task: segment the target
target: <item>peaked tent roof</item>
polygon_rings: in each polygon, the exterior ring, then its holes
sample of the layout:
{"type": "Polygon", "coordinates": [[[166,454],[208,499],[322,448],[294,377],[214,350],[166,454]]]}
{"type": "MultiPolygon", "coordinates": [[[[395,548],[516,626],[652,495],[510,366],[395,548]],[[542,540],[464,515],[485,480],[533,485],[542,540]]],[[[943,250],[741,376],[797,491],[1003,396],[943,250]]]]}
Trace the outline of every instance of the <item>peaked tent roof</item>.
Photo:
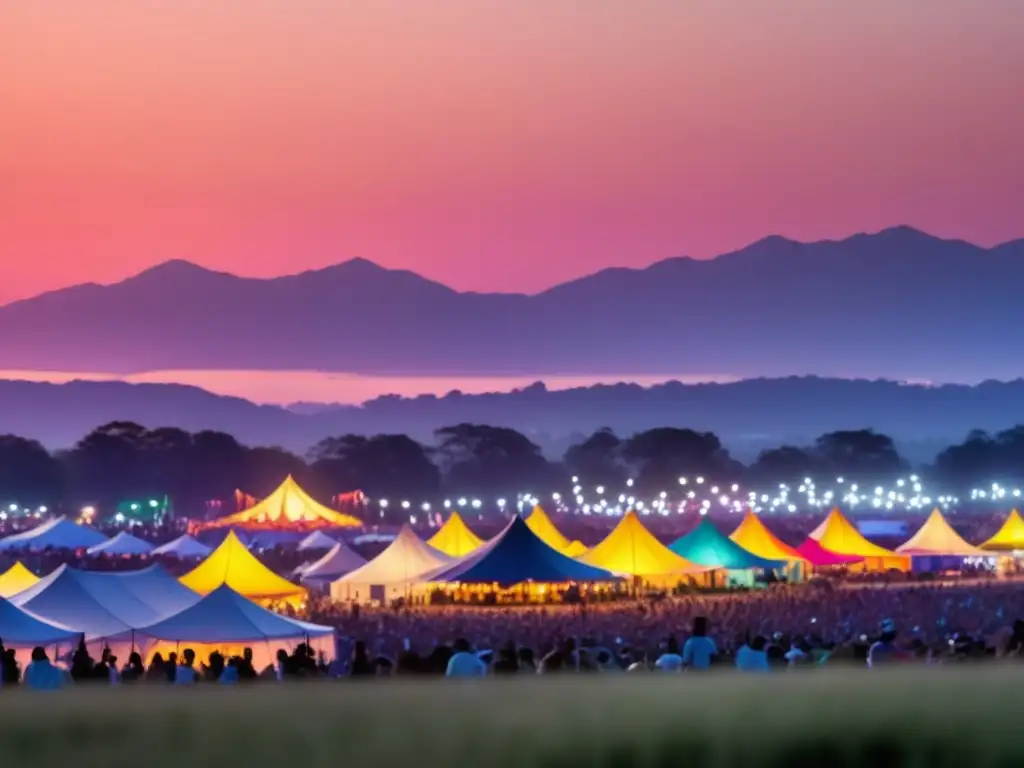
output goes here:
{"type": "Polygon", "coordinates": [[[195,525],[195,531],[212,528],[235,527],[251,529],[289,530],[303,530],[330,527],[348,528],[362,527],[362,522],[356,517],[335,511],[315,501],[289,475],[277,489],[264,499],[252,507],[214,521],[195,525]]]}
{"type": "Polygon", "coordinates": [[[443,553],[452,557],[462,557],[474,551],[485,543],[467,525],[457,511],[453,511],[451,515],[438,531],[427,541],[428,545],[443,553]]]}
{"type": "Polygon", "coordinates": [[[332,549],[339,542],[325,533],[321,530],[316,530],[311,533],[300,541],[297,546],[297,551],[318,550],[327,550],[332,549]]]}
{"type": "Polygon", "coordinates": [[[159,621],[189,606],[199,599],[198,595],[184,587],[159,566],[128,572],[103,572],[83,571],[63,565],[33,586],[10,599],[14,604],[50,621],[94,637],[110,637],[159,621]]]}
{"type": "Polygon", "coordinates": [[[591,581],[608,581],[615,578],[609,571],[573,559],[552,548],[533,532],[522,518],[516,515],[501,533],[473,554],[426,576],[424,580],[432,582],[481,583],[509,586],[525,582],[552,583],[591,581]]]}
{"type": "Polygon", "coordinates": [[[271,571],[252,554],[232,531],[227,535],[222,543],[202,562],[180,579],[181,583],[203,596],[225,584],[246,597],[257,600],[298,600],[305,596],[306,590],[271,571]]]}
{"type": "Polygon", "coordinates": [[[587,550],[581,542],[571,541],[560,532],[543,509],[536,504],[530,514],[526,519],[526,524],[534,534],[549,546],[559,552],[572,557],[577,557],[587,550]]]}
{"type": "Polygon", "coordinates": [[[980,545],[981,549],[993,551],[1007,551],[1024,550],[1024,521],[1017,509],[1012,509],[1006,520],[997,532],[990,538],[980,545]]]}
{"type": "MultiPolygon", "coordinates": [[[[21,562],[17,561],[6,571],[0,577],[0,598],[8,598],[25,590],[35,585],[40,579],[21,562]]],[[[0,640],[4,636],[0,634],[0,640]]]]}
{"type": "Polygon", "coordinates": [[[48,548],[59,549],[83,549],[100,544],[108,539],[105,535],[96,530],[73,522],[63,517],[58,517],[29,530],[0,539],[0,550],[23,549],[34,551],[41,551],[48,548]]]}
{"type": "Polygon", "coordinates": [[[322,582],[336,579],[361,567],[367,563],[365,559],[350,549],[343,542],[337,542],[333,548],[322,557],[314,562],[300,567],[301,569],[298,573],[301,577],[300,581],[322,582]]]}
{"type": "Polygon", "coordinates": [[[182,558],[192,558],[205,557],[211,554],[214,549],[186,534],[183,535],[152,550],[151,554],[156,555],[172,555],[182,558]]]}
{"type": "Polygon", "coordinates": [[[226,585],[221,585],[189,607],[158,622],[139,628],[136,633],[158,640],[204,643],[238,643],[324,636],[334,633],[333,628],[300,621],[277,614],[254,603],[226,585]]]}
{"type": "Polygon", "coordinates": [[[899,558],[901,555],[870,542],[856,528],[838,509],[834,508],[820,525],[812,531],[809,537],[815,540],[825,549],[837,554],[848,555],[855,555],[865,558],[871,557],[878,558],[899,558]]]}
{"type": "Polygon", "coordinates": [[[403,526],[398,535],[379,555],[360,567],[337,579],[335,583],[374,584],[378,585],[401,584],[416,581],[424,574],[442,567],[452,562],[450,557],[434,549],[419,539],[408,526],[403,526]]]}
{"type": "Polygon", "coordinates": [[[732,541],[747,551],[759,557],[772,560],[798,561],[807,559],[794,548],[782,541],[772,533],[758,516],[748,510],[740,524],[729,537],[732,541]]]}
{"type": "Polygon", "coordinates": [[[0,636],[7,647],[29,647],[54,645],[60,643],[71,643],[77,640],[81,633],[44,619],[14,604],[6,599],[0,598],[0,636]]]}
{"type": "Polygon", "coordinates": [[[607,537],[579,558],[579,561],[614,573],[638,576],[651,576],[702,572],[708,570],[684,559],[663,545],[642,523],[634,511],[630,510],[607,537]]]}
{"type": "Polygon", "coordinates": [[[87,549],[87,553],[91,555],[138,555],[151,553],[154,548],[149,542],[123,531],[102,543],[87,549]]]}
{"type": "Polygon", "coordinates": [[[896,549],[899,554],[918,556],[977,557],[989,556],[986,552],[968,543],[952,528],[939,509],[935,508],[921,527],[910,539],[896,549]]]}
{"type": "Polygon", "coordinates": [[[702,520],[694,529],[671,544],[669,548],[677,554],[694,563],[711,568],[722,568],[732,570],[743,570],[753,568],[773,569],[785,565],[785,561],[762,558],[746,550],[724,535],[709,520],[702,520]]]}
{"type": "Polygon", "coordinates": [[[847,555],[835,553],[822,547],[818,541],[812,538],[808,538],[796,548],[800,555],[815,567],[824,567],[855,564],[864,561],[863,556],[853,555],[847,555]]]}

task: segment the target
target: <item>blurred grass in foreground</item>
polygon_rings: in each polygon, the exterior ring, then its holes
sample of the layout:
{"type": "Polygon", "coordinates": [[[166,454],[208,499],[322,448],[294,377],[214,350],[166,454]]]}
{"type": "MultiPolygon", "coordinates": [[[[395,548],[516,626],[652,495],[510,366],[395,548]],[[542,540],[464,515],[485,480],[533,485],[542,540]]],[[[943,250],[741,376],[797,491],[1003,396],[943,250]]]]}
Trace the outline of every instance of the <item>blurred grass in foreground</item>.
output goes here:
{"type": "Polygon", "coordinates": [[[779,674],[758,678],[715,673],[712,677],[625,675],[465,683],[461,681],[318,683],[224,689],[213,685],[190,690],[162,688],[71,690],[48,695],[6,689],[0,693],[0,765],[7,768],[91,765],[202,768],[227,765],[315,767],[392,766],[615,766],[820,768],[986,768],[1024,765],[1024,739],[1016,735],[1024,669],[981,668],[779,674]]]}

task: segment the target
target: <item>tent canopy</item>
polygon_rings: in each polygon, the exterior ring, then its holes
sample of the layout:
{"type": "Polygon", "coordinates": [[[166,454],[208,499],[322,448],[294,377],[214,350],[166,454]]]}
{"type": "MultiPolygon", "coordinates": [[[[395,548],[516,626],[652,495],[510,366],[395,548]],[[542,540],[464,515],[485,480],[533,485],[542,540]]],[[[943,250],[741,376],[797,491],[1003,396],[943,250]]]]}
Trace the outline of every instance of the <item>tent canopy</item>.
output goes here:
{"type": "Polygon", "coordinates": [[[543,509],[536,504],[526,520],[527,525],[534,534],[550,547],[561,553],[571,557],[580,557],[587,549],[580,541],[571,541],[560,532],[543,509]]]}
{"type": "Polygon", "coordinates": [[[423,574],[441,567],[451,562],[451,558],[422,542],[408,526],[403,526],[399,533],[388,547],[370,561],[339,578],[335,583],[344,583],[382,585],[405,584],[417,581],[423,574]]]}
{"type": "Polygon", "coordinates": [[[272,571],[262,563],[243,545],[234,532],[230,532],[221,545],[193,570],[181,577],[181,583],[201,595],[209,594],[224,584],[246,597],[255,600],[300,602],[305,596],[307,591],[302,587],[292,583],[272,571]]]}
{"type": "Polygon", "coordinates": [[[702,520],[694,529],[671,544],[669,548],[675,553],[696,564],[714,569],[743,570],[755,568],[770,569],[782,567],[786,564],[784,560],[775,560],[759,557],[746,550],[718,531],[710,521],[702,520]]]}
{"type": "Polygon", "coordinates": [[[729,537],[733,542],[754,555],[770,560],[801,561],[807,559],[794,548],[784,542],[774,535],[757,515],[748,510],[740,524],[729,537]]]}
{"type": "Polygon", "coordinates": [[[91,555],[109,555],[113,556],[130,555],[141,555],[151,553],[154,547],[148,542],[123,531],[102,543],[87,549],[87,553],[91,555]]]}
{"type": "Polygon", "coordinates": [[[300,572],[302,582],[321,583],[336,579],[365,565],[367,561],[349,548],[343,542],[337,542],[331,550],[318,560],[302,568],[300,572]]]}
{"type": "MultiPolygon", "coordinates": [[[[8,598],[33,586],[39,581],[39,577],[23,565],[21,561],[17,561],[5,572],[0,577],[0,598],[8,598]]],[[[0,634],[0,640],[4,636],[0,634]]]]}
{"type": "Polygon", "coordinates": [[[329,536],[321,530],[316,530],[311,533],[300,541],[297,546],[297,551],[303,551],[330,550],[338,543],[335,539],[329,536]]]}
{"type": "Polygon", "coordinates": [[[984,557],[990,554],[966,542],[950,525],[939,509],[935,508],[921,527],[909,540],[896,549],[899,554],[927,557],[984,557]]]}
{"type": "Polygon", "coordinates": [[[214,521],[194,526],[194,530],[230,527],[252,529],[301,531],[322,528],[347,528],[362,527],[362,522],[356,517],[335,511],[317,502],[302,489],[290,475],[273,493],[252,507],[214,521]]]}
{"type": "Polygon", "coordinates": [[[105,535],[96,530],[73,522],[60,516],[29,530],[0,539],[0,550],[18,550],[41,551],[47,549],[84,549],[101,544],[108,539],[105,535]]]}
{"type": "Polygon", "coordinates": [[[663,545],[642,523],[634,511],[630,510],[607,537],[579,558],[579,561],[614,573],[635,576],[653,576],[702,572],[708,570],[684,559],[663,545]]]}
{"type": "Polygon", "coordinates": [[[609,581],[616,578],[606,570],[589,565],[564,555],[541,540],[517,514],[503,531],[476,552],[423,578],[428,582],[495,584],[507,587],[525,582],[550,583],[609,581]]]}
{"type": "Polygon", "coordinates": [[[450,517],[434,535],[426,543],[433,548],[451,557],[462,557],[474,551],[484,543],[466,524],[457,511],[453,511],[450,517]]]}
{"type": "Polygon", "coordinates": [[[208,556],[214,549],[200,542],[187,534],[183,535],[152,550],[151,554],[156,555],[166,555],[175,556],[181,558],[198,558],[208,556]]]}
{"type": "Polygon", "coordinates": [[[832,552],[823,548],[819,542],[812,538],[808,538],[796,549],[802,557],[815,567],[827,567],[845,565],[850,565],[863,562],[864,558],[858,555],[845,555],[832,552]]]}
{"type": "Polygon", "coordinates": [[[1006,520],[997,532],[980,546],[981,549],[998,552],[1006,552],[1024,550],[1024,521],[1017,509],[1012,509],[1006,520]]]}
{"type": "Polygon", "coordinates": [[[54,645],[64,643],[70,644],[78,640],[81,633],[47,620],[17,606],[8,600],[0,597],[0,636],[5,646],[19,648],[54,645]]]}
{"type": "Polygon", "coordinates": [[[836,554],[858,556],[866,560],[872,559],[883,568],[893,568],[909,570],[910,566],[909,557],[896,553],[877,545],[866,539],[846,517],[835,507],[825,519],[809,536],[816,541],[825,549],[836,554]]]}
{"type": "Polygon", "coordinates": [[[162,641],[219,644],[256,642],[267,640],[282,640],[325,636],[333,633],[333,628],[295,620],[272,612],[252,602],[226,585],[221,585],[189,607],[169,617],[138,629],[136,634],[162,641]]]}

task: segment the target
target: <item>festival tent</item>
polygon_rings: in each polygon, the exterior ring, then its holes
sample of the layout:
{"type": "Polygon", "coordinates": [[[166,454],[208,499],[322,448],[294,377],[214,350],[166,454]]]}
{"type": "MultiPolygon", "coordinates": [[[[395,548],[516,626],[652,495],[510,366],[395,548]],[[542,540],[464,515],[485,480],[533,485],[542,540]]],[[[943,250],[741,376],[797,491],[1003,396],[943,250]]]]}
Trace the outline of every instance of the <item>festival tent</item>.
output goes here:
{"type": "Polygon", "coordinates": [[[816,540],[824,549],[840,555],[854,555],[864,558],[860,566],[863,570],[874,571],[896,569],[909,572],[911,565],[909,556],[898,554],[875,544],[866,539],[856,528],[836,507],[829,514],[821,524],[810,534],[810,538],[816,540]]]}
{"type": "Polygon", "coordinates": [[[134,634],[136,640],[146,641],[147,655],[162,652],[180,651],[184,647],[192,648],[200,659],[205,659],[214,649],[225,655],[240,655],[245,647],[253,648],[253,665],[262,666],[266,663],[272,663],[277,650],[302,643],[333,656],[333,628],[301,621],[277,614],[254,603],[226,585],[221,585],[182,611],[138,629],[134,634]]]}
{"type": "Polygon", "coordinates": [[[301,540],[297,546],[297,551],[303,551],[330,550],[339,543],[321,530],[316,530],[301,540]]]}
{"type": "MultiPolygon", "coordinates": [[[[0,598],[8,598],[25,590],[37,583],[40,578],[18,561],[0,576],[0,598]]],[[[0,634],[0,640],[4,636],[0,634]]]]}
{"type": "Polygon", "coordinates": [[[819,542],[812,538],[808,538],[797,547],[796,551],[812,565],[817,568],[858,564],[864,562],[864,557],[857,555],[844,555],[835,553],[823,548],[819,542]]]}
{"type": "Polygon", "coordinates": [[[302,587],[292,583],[275,573],[262,563],[246,548],[232,531],[217,548],[202,562],[179,580],[185,586],[202,595],[208,594],[225,584],[249,599],[261,601],[281,601],[298,604],[306,597],[306,590],[302,587]]]}
{"type": "Polygon", "coordinates": [[[534,533],[523,519],[516,514],[501,533],[474,553],[423,577],[433,583],[481,584],[509,587],[528,582],[543,584],[558,584],[572,582],[612,581],[616,578],[609,571],[579,561],[565,555],[550,546],[534,533]]]}
{"type": "Polygon", "coordinates": [[[81,633],[44,619],[15,605],[7,599],[0,598],[0,637],[7,648],[33,648],[37,646],[45,647],[61,644],[71,645],[79,639],[81,633]]]}
{"type": "Polygon", "coordinates": [[[898,553],[915,557],[989,557],[989,554],[965,541],[950,525],[939,509],[935,508],[921,527],[909,540],[896,549],[898,553]]]}
{"type": "Polygon", "coordinates": [[[793,563],[807,560],[797,550],[784,542],[772,533],[758,516],[748,510],[740,524],[729,537],[735,543],[747,551],[757,556],[770,560],[781,560],[793,563]]]}
{"type": "Polygon", "coordinates": [[[761,569],[770,570],[786,566],[786,560],[771,559],[760,557],[748,551],[724,535],[708,520],[702,520],[694,529],[671,544],[669,548],[675,553],[696,564],[713,569],[738,570],[761,569]]]}
{"type": "Polygon", "coordinates": [[[484,543],[466,524],[457,511],[453,511],[450,517],[434,535],[426,543],[444,554],[457,558],[465,556],[474,551],[484,543]]]}
{"type": "Polygon", "coordinates": [[[668,577],[656,579],[662,582],[679,581],[682,576],[708,570],[684,559],[663,545],[642,523],[634,511],[630,510],[607,537],[579,558],[580,562],[606,570],[613,573],[638,577],[645,579],[652,577],[668,577]]]}
{"type": "Polygon", "coordinates": [[[314,562],[303,567],[299,573],[302,583],[312,586],[322,587],[332,581],[365,565],[367,561],[349,548],[343,543],[339,542],[335,544],[333,548],[322,557],[314,562]]]}
{"type": "Polygon", "coordinates": [[[1024,521],[1017,509],[1013,509],[999,530],[989,539],[980,545],[980,549],[998,552],[1010,552],[1024,550],[1024,521]]]}
{"type": "Polygon", "coordinates": [[[182,558],[201,558],[210,555],[214,549],[185,534],[152,550],[151,555],[167,555],[182,558]]]}
{"type": "Polygon", "coordinates": [[[41,551],[47,549],[65,549],[69,550],[84,549],[103,543],[108,538],[94,529],[77,524],[63,517],[57,517],[33,529],[0,539],[0,550],[18,550],[41,551]]]}
{"type": "Polygon", "coordinates": [[[89,555],[108,555],[112,556],[141,555],[151,553],[154,547],[148,542],[123,531],[101,544],[86,549],[89,555]]]}
{"type": "Polygon", "coordinates": [[[362,523],[358,518],[335,511],[317,502],[302,489],[289,474],[281,485],[267,497],[253,506],[217,520],[193,525],[193,532],[206,529],[232,527],[254,530],[279,531],[307,531],[319,528],[348,528],[361,527],[362,523]]]}
{"type": "Polygon", "coordinates": [[[531,513],[526,519],[526,524],[534,534],[550,547],[570,557],[578,557],[586,552],[586,548],[580,541],[571,541],[560,532],[543,509],[539,505],[535,505],[531,513]]]}
{"type": "Polygon", "coordinates": [[[379,555],[360,567],[332,582],[329,590],[334,600],[383,601],[405,595],[416,585],[423,583],[420,577],[451,562],[452,558],[436,550],[420,540],[408,526],[403,526],[398,535],[379,555]]]}

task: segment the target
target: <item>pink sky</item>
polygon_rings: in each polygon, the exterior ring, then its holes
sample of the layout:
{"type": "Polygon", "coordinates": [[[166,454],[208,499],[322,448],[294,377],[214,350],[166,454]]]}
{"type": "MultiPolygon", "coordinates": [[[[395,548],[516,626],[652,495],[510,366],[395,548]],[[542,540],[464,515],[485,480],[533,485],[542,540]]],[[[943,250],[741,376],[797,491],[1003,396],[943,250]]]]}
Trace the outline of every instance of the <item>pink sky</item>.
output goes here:
{"type": "Polygon", "coordinates": [[[1003,0],[408,0],[11,0],[0,5],[0,302],[83,280],[114,281],[167,258],[185,258],[219,269],[263,277],[360,257],[417,271],[462,289],[533,290],[606,265],[641,265],[673,255],[711,256],[775,232],[803,239],[836,237],[902,223],[988,245],[1024,235],[1024,3],[1003,0]]]}

